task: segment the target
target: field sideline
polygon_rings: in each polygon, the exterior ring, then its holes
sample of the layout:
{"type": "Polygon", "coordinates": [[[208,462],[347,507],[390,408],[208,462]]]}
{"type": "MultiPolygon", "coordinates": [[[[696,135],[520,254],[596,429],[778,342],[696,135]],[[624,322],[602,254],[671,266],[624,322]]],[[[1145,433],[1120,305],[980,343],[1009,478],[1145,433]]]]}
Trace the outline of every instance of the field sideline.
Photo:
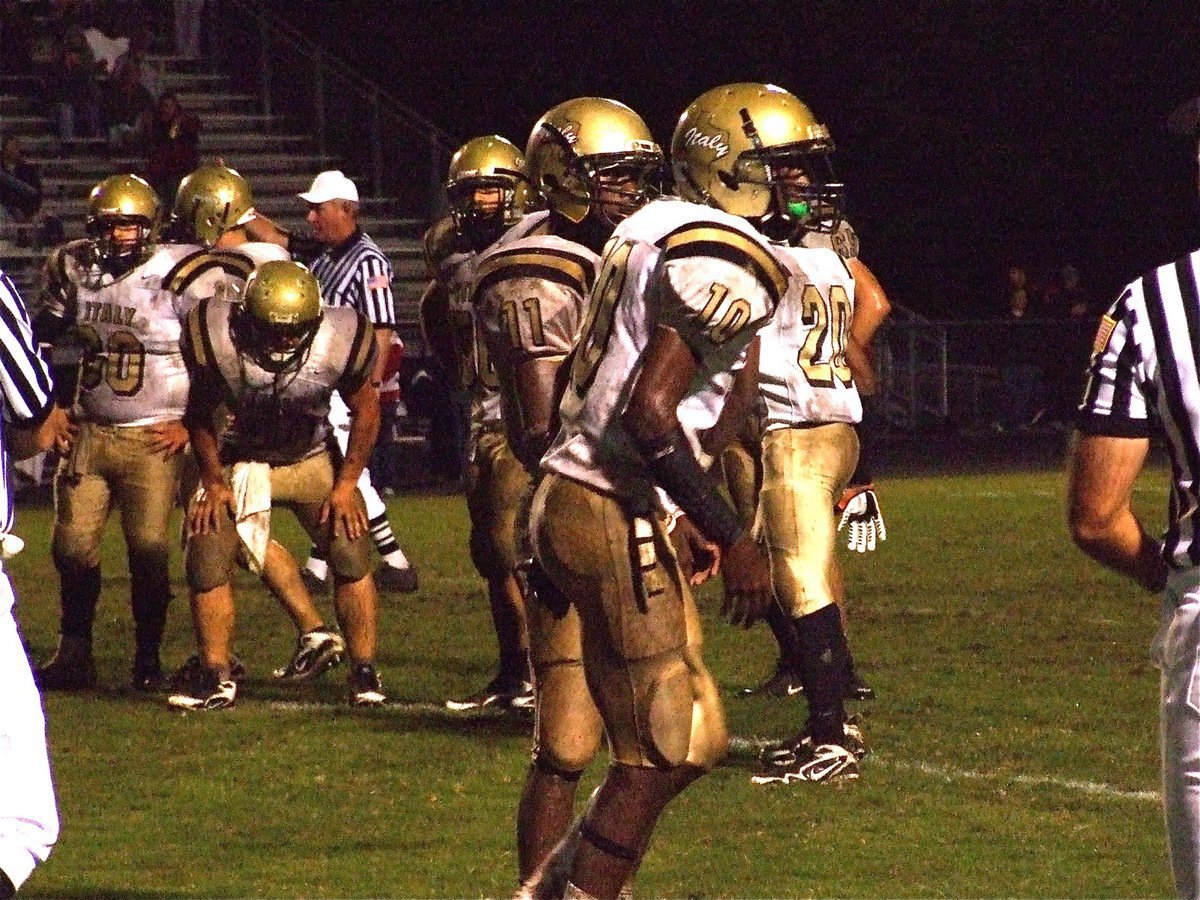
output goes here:
{"type": "MultiPolygon", "coordinates": [[[[880,487],[890,538],[874,556],[845,558],[852,613],[851,643],[879,699],[860,705],[872,751],[859,782],[839,788],[756,788],[748,781],[760,743],[794,729],[803,701],[743,700],[735,690],[762,677],[773,662],[766,630],[738,631],[716,620],[716,590],[704,590],[706,657],[724,694],[734,745],[726,763],[669,807],[637,881],[638,897],[1143,897],[1171,895],[1159,806],[1156,725],[1157,675],[1146,654],[1157,618],[1157,601],[1095,567],[1070,545],[1063,522],[1063,475],[1053,472],[889,478],[880,487]]],[[[519,716],[451,714],[441,701],[477,687],[490,676],[494,652],[484,593],[466,555],[466,507],[459,496],[411,495],[392,500],[393,523],[422,577],[419,594],[384,596],[380,624],[381,668],[392,705],[381,711],[352,711],[345,703],[344,669],[305,689],[271,685],[270,671],[287,660],[294,637],[281,614],[249,579],[239,582],[238,650],[252,673],[235,710],[183,715],[125,690],[132,647],[123,547],[111,522],[96,639],[103,690],[46,698],[64,829],[58,848],[27,885],[21,897],[503,897],[516,887],[512,817],[528,757],[530,720],[519,716]]],[[[50,509],[22,508],[17,529],[29,548],[9,564],[19,597],[19,616],[36,659],[50,654],[57,630],[56,579],[48,557],[50,509]]],[[[191,653],[190,623],[176,556],[177,597],[168,624],[166,663],[175,666],[191,653]]],[[[1138,503],[1156,527],[1164,508],[1165,471],[1157,469],[1139,483],[1138,503]]],[[[279,532],[298,550],[298,532],[283,513],[279,532]]],[[[580,791],[581,801],[601,772],[596,765],[580,791]]]]}

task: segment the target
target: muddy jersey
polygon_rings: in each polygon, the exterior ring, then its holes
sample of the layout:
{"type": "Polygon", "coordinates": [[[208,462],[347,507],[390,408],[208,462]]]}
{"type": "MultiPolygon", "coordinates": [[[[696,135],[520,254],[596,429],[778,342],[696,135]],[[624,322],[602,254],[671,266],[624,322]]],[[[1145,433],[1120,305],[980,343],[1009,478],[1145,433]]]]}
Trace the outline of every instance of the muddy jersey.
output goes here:
{"type": "Polygon", "coordinates": [[[589,301],[560,410],[563,427],[542,461],[543,468],[609,493],[645,501],[652,487],[644,461],[620,420],[639,372],[640,360],[657,325],[676,331],[692,352],[698,370],[676,412],[694,453],[700,455],[700,433],[714,425],[752,337],[771,316],[787,287],[788,275],[764,239],[742,219],[699,205],[668,199],[648,204],[619,225],[608,242],[589,301]]]}
{"type": "Polygon", "coordinates": [[[811,249],[830,249],[837,253],[842,259],[849,260],[856,259],[859,255],[859,240],[857,234],[848,221],[842,218],[832,233],[809,231],[805,232],[801,241],[801,246],[811,249]]]}
{"type": "Polygon", "coordinates": [[[862,419],[862,404],[845,355],[854,301],[854,281],[843,259],[832,250],[774,245],[775,253],[791,274],[787,290],[772,319],[760,332],[760,369],[759,386],[764,430],[818,423],[856,423],[862,419]]]}
{"type": "Polygon", "coordinates": [[[539,232],[535,221],[528,230],[519,226],[482,254],[477,261],[471,301],[478,329],[484,339],[498,377],[503,416],[510,438],[524,431],[524,419],[513,377],[518,367],[527,361],[541,359],[562,361],[573,348],[599,264],[598,254],[584,246],[554,235],[539,232]]]}
{"type": "Polygon", "coordinates": [[[85,348],[86,360],[81,370],[79,403],[84,418],[93,423],[132,426],[145,425],[182,418],[188,392],[188,376],[178,349],[182,321],[195,296],[190,290],[195,272],[206,267],[196,260],[208,257],[207,251],[192,245],[163,245],[145,262],[116,279],[88,261],[91,256],[77,241],[53,252],[49,261],[51,292],[44,305],[47,312],[72,323],[76,338],[85,348]]]}
{"type": "Polygon", "coordinates": [[[470,393],[472,432],[484,426],[497,426],[501,419],[501,405],[496,375],[488,357],[486,345],[477,332],[471,306],[470,295],[478,253],[454,229],[451,218],[447,216],[435,223],[426,233],[424,243],[425,260],[430,277],[438,283],[448,300],[447,320],[451,331],[451,340],[457,363],[459,384],[470,393]]]}
{"type": "Polygon", "coordinates": [[[360,312],[349,307],[323,308],[322,320],[300,364],[278,373],[268,371],[235,348],[231,331],[231,314],[239,307],[229,301],[213,299],[196,304],[187,317],[182,344],[184,358],[198,390],[213,392],[225,402],[233,416],[234,424],[221,438],[222,462],[249,460],[279,465],[293,463],[326,449],[331,427],[328,421],[330,398],[334,391],[353,395],[371,376],[376,351],[372,326],[360,312]]]}
{"type": "Polygon", "coordinates": [[[229,249],[208,251],[205,259],[197,259],[197,267],[186,290],[188,295],[196,299],[212,298],[240,302],[245,283],[251,272],[265,262],[290,260],[291,256],[281,245],[265,242],[247,242],[229,249]]]}

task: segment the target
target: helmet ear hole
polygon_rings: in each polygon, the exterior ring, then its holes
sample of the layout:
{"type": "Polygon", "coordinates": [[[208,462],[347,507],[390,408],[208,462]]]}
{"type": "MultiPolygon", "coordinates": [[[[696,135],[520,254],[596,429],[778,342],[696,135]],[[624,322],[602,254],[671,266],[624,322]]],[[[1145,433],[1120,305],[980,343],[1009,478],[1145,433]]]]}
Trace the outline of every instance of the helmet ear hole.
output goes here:
{"type": "Polygon", "coordinates": [[[731,191],[737,191],[739,188],[739,183],[735,176],[731,173],[723,171],[718,171],[717,175],[724,186],[731,191]]]}

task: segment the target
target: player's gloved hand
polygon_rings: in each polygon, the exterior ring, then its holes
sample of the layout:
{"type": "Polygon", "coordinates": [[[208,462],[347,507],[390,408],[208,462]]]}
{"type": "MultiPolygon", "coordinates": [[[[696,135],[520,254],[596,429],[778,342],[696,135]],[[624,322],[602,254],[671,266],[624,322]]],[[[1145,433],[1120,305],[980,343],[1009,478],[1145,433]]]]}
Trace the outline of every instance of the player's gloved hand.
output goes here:
{"type": "Polygon", "coordinates": [[[886,529],[873,483],[848,487],[835,507],[835,514],[840,514],[838,530],[848,527],[847,549],[862,553],[875,550],[877,543],[886,540],[886,529]]]}

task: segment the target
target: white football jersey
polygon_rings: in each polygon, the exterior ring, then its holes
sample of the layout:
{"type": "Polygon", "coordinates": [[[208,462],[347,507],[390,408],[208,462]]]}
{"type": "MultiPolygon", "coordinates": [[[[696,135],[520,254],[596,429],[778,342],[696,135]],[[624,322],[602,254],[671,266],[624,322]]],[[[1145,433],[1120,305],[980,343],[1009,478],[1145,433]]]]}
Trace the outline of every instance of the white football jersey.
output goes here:
{"type": "Polygon", "coordinates": [[[483,337],[499,383],[504,421],[511,437],[523,429],[523,417],[513,376],[520,364],[533,359],[563,360],[575,346],[587,298],[599,267],[599,256],[587,247],[555,235],[532,233],[524,229],[509,239],[503,238],[478,257],[472,299],[477,328],[483,337]]]}
{"type": "Polygon", "coordinates": [[[485,426],[497,426],[501,420],[501,404],[497,377],[488,357],[486,345],[476,327],[471,304],[471,291],[478,254],[454,233],[451,220],[447,217],[431,227],[425,238],[425,253],[428,271],[448,296],[448,317],[452,332],[451,339],[460,364],[460,383],[468,388],[471,399],[471,430],[474,435],[485,426]]]}
{"type": "Polygon", "coordinates": [[[326,307],[315,333],[296,368],[283,373],[265,370],[251,355],[240,353],[234,340],[233,317],[238,304],[216,299],[196,304],[185,320],[183,352],[199,382],[222,396],[233,415],[233,424],[220,436],[223,461],[253,460],[279,465],[291,464],[328,448],[330,432],[329,405],[335,391],[355,392],[372,375],[376,352],[373,328],[365,316],[353,307],[326,307]]]}
{"type": "Polygon", "coordinates": [[[790,274],[788,288],[771,322],[761,330],[759,391],[762,401],[764,430],[818,423],[856,423],[862,419],[862,404],[845,355],[854,301],[854,281],[843,259],[832,250],[775,245],[773,249],[790,274]]]}
{"type": "Polygon", "coordinates": [[[80,403],[85,419],[98,424],[140,426],[182,418],[188,394],[188,378],[179,349],[181,323],[192,302],[184,291],[196,259],[207,255],[203,249],[192,245],[163,245],[148,260],[117,279],[106,277],[76,285],[72,296],[63,297],[62,311],[90,352],[80,376],[80,403]]]}
{"type": "Polygon", "coordinates": [[[681,426],[699,459],[701,432],[714,425],[751,339],[771,315],[786,289],[788,275],[765,239],[745,221],[715,209],[667,198],[648,204],[617,227],[608,243],[590,299],[561,407],[562,429],[541,463],[547,470],[625,498],[647,499],[653,486],[640,453],[620,421],[639,371],[639,361],[657,325],[675,330],[692,351],[699,368],[678,410],[681,426]]]}

